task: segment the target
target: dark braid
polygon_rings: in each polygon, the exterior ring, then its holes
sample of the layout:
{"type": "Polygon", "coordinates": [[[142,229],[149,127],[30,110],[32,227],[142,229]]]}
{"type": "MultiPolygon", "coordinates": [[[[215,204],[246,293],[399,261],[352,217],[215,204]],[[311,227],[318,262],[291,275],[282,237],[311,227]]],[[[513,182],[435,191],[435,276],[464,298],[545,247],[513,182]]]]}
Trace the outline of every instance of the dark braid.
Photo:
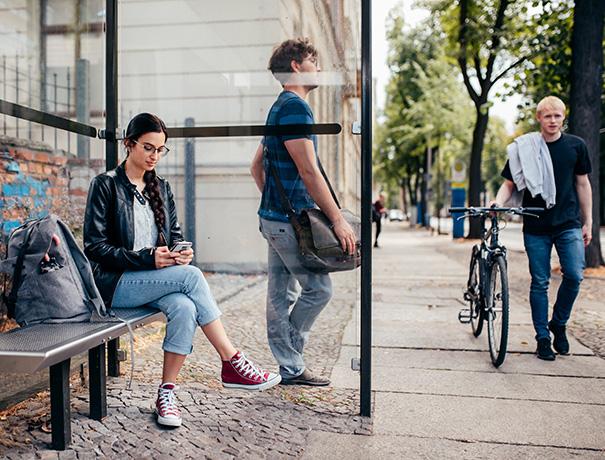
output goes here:
{"type": "Polygon", "coordinates": [[[148,198],[150,206],[153,212],[155,221],[159,231],[163,231],[166,218],[165,216],[164,205],[160,190],[159,182],[155,170],[145,172],[143,177],[145,184],[144,192],[148,198]]]}
{"type": "MultiPolygon", "coordinates": [[[[164,226],[166,219],[163,200],[161,195],[160,184],[155,170],[145,172],[143,179],[145,183],[144,193],[149,200],[149,203],[154,215],[154,219],[160,236],[164,234],[164,226]]],[[[148,113],[140,113],[133,118],[129,123],[126,131],[125,138],[128,141],[136,141],[141,135],[151,132],[163,132],[167,141],[168,136],[166,127],[163,121],[155,115],[148,113]]],[[[158,241],[158,244],[167,244],[167,241],[158,241]]]]}

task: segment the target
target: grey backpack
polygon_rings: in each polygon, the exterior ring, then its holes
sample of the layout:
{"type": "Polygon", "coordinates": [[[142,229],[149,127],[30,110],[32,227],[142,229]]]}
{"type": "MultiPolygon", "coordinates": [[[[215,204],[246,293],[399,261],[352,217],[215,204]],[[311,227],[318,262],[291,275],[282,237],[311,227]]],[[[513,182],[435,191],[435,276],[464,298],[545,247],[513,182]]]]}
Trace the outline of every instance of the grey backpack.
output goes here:
{"type": "Polygon", "coordinates": [[[109,316],[95,283],[89,261],[78,246],[68,227],[54,214],[43,218],[29,221],[16,229],[9,236],[6,259],[0,262],[0,271],[12,275],[12,290],[3,293],[9,316],[14,318],[21,326],[42,323],[83,322],[109,316]],[[58,245],[53,241],[53,234],[57,235],[60,241],[58,245]],[[45,260],[46,253],[49,260],[45,260]]]}

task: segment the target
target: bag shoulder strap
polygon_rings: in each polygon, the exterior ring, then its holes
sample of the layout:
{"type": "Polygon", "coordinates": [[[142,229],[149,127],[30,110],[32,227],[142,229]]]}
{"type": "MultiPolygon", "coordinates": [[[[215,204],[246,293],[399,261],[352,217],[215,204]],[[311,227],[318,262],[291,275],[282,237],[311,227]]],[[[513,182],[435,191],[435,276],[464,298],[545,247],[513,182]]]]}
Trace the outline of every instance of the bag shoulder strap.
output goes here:
{"type": "Polygon", "coordinates": [[[62,220],[57,219],[58,228],[60,229],[71,257],[71,261],[74,263],[75,267],[79,274],[79,279],[89,299],[93,305],[98,315],[104,318],[107,314],[104,302],[100,297],[98,290],[95,284],[89,262],[87,258],[78,246],[75,239],[68,226],[62,220]]]}
{"type": "MultiPolygon", "coordinates": [[[[269,168],[274,179],[280,196],[280,200],[283,208],[290,220],[296,219],[296,214],[288,198],[282,183],[277,173],[277,171],[269,155],[269,150],[264,142],[264,154],[267,159],[269,164],[269,168]]],[[[341,209],[339,201],[333,189],[330,181],[323,167],[319,156],[316,156],[319,169],[323,177],[338,208],[341,209]]]]}
{"type": "Polygon", "coordinates": [[[17,293],[22,283],[23,279],[22,274],[24,258],[25,258],[26,251],[29,245],[31,235],[34,228],[38,226],[34,221],[27,229],[22,243],[19,249],[14,268],[12,285],[11,290],[8,296],[5,296],[5,300],[7,307],[9,317],[14,317],[15,309],[17,298],[17,293]]]}

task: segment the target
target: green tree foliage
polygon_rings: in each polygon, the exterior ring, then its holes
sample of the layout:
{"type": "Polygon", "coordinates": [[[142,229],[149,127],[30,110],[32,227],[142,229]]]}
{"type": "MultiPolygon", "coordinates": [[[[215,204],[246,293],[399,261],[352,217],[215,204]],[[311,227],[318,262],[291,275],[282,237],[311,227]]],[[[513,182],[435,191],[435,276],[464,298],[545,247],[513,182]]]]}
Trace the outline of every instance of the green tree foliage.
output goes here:
{"type": "MultiPolygon", "coordinates": [[[[390,50],[388,63],[392,73],[388,84],[385,108],[375,135],[376,144],[375,165],[376,177],[392,195],[400,188],[405,189],[408,204],[415,205],[419,201],[429,150],[432,156],[431,183],[433,202],[437,210],[445,205],[447,187],[445,185],[450,176],[450,167],[455,159],[461,159],[468,165],[474,122],[475,111],[464,86],[458,77],[460,73],[456,63],[452,61],[445,51],[444,35],[433,18],[412,29],[406,29],[400,11],[394,9],[389,19],[387,34],[390,50]]],[[[488,132],[486,146],[488,160],[484,165],[484,172],[492,183],[498,180],[505,153],[504,147],[508,141],[503,123],[499,120],[488,132]]]]}
{"type": "MultiPolygon", "coordinates": [[[[457,63],[469,96],[475,107],[475,118],[470,155],[469,182],[469,205],[480,205],[482,157],[489,122],[490,94],[495,84],[523,65],[534,53],[540,42],[535,32],[534,15],[530,9],[531,4],[527,1],[515,0],[427,0],[424,4],[431,9],[445,35],[450,59],[457,63]]],[[[469,237],[476,238],[480,233],[480,223],[476,220],[472,220],[470,227],[469,237]]]]}

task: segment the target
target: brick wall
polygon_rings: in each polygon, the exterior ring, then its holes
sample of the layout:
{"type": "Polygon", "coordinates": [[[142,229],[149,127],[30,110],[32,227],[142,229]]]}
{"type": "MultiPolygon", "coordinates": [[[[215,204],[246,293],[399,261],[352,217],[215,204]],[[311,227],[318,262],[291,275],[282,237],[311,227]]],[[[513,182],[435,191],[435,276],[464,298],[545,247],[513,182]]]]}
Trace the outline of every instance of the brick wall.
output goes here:
{"type": "MultiPolygon", "coordinates": [[[[54,152],[47,146],[9,138],[2,138],[0,144],[0,257],[4,257],[7,238],[11,231],[28,219],[42,217],[51,213],[57,214],[62,220],[68,224],[77,239],[81,242],[83,218],[89,184],[92,177],[104,170],[104,160],[82,160],[60,152],[54,152]]],[[[5,311],[4,306],[0,300],[0,331],[6,326],[3,321],[5,311]]],[[[0,274],[0,291],[5,290],[5,281],[0,274]]]]}

